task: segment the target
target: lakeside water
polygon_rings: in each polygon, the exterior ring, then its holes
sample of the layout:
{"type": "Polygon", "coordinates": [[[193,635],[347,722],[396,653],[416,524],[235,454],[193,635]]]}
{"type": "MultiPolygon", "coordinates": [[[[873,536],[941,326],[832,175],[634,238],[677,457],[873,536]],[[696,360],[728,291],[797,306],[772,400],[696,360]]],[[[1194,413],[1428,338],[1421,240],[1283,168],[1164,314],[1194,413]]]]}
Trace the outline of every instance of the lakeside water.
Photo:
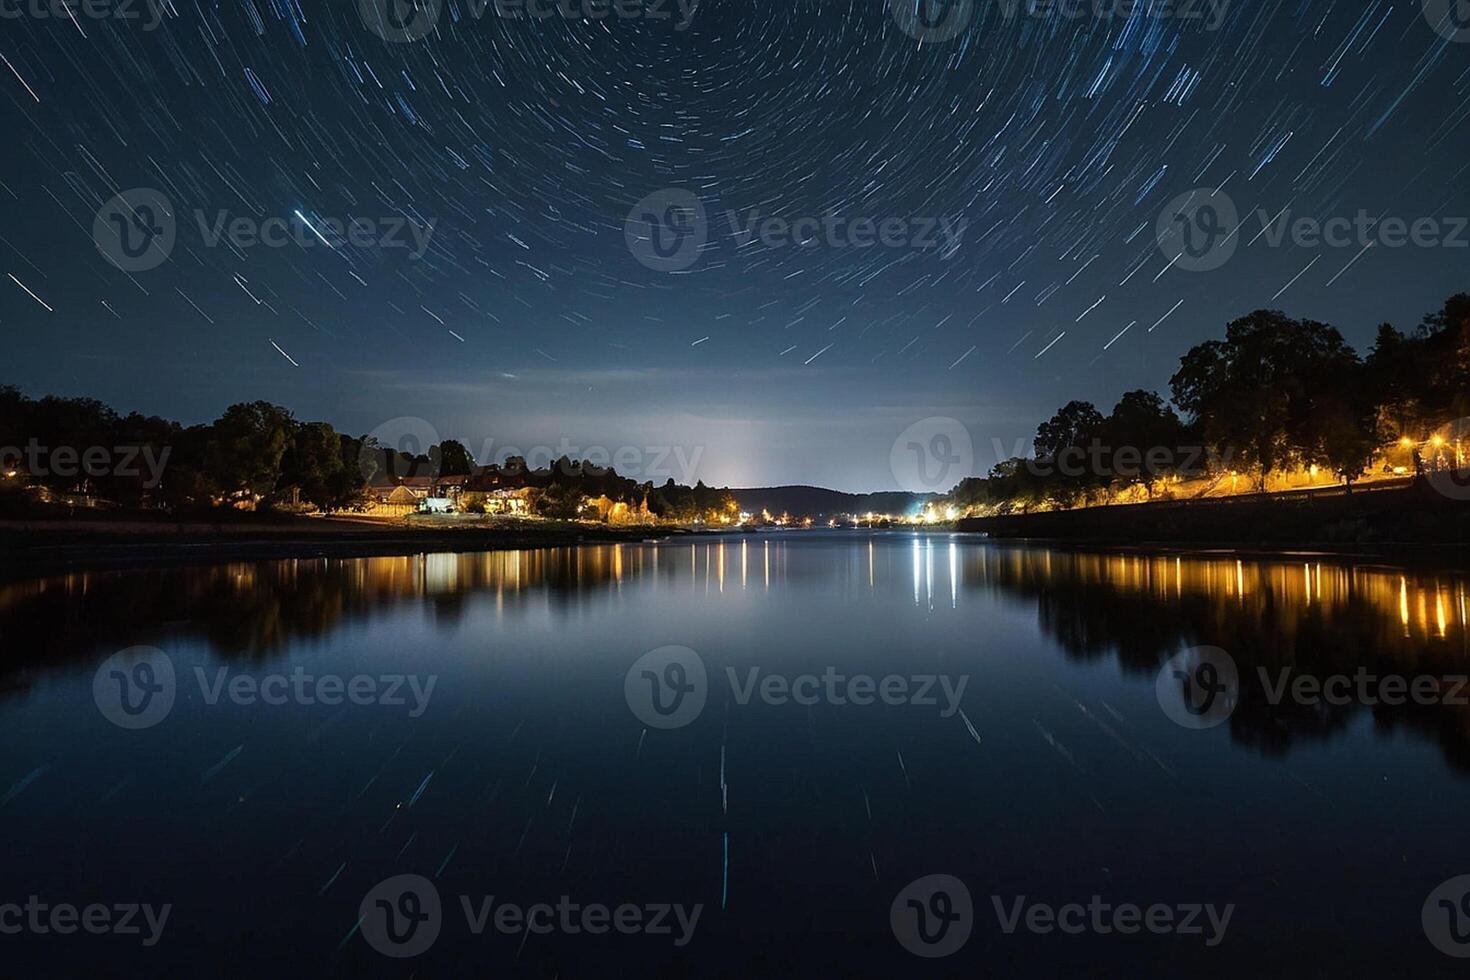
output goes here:
{"type": "MultiPolygon", "coordinates": [[[[787,534],[480,554],[267,562],[68,575],[0,585],[0,902],[170,906],[155,945],[139,912],[140,935],[0,934],[0,954],[18,975],[613,976],[1180,975],[1447,974],[1464,966],[1434,947],[1420,916],[1434,888],[1470,870],[1470,706],[1444,703],[1470,665],[1464,576],[1324,561],[1085,554],[997,545],[955,535],[787,534]],[[1233,906],[1224,934],[1006,931],[996,909],[1088,902],[1233,906]],[[1285,667],[1289,676],[1439,677],[1436,699],[1393,706],[1267,698],[1285,667]],[[643,926],[594,935],[557,925],[543,935],[475,919],[489,906],[636,906],[643,926]],[[1170,657],[1204,645],[1225,651],[1241,682],[1205,715],[1179,714],[1182,681],[1156,682],[1170,657]],[[941,959],[915,956],[893,924],[917,906],[934,915],[968,916],[964,943],[941,959]],[[379,900],[422,927],[411,959],[391,959],[370,913],[379,900]],[[699,916],[662,934],[643,928],[665,904],[699,916]],[[941,903],[914,881],[936,874],[963,881],[970,906],[950,887],[941,903]],[[433,921],[427,893],[405,902],[402,874],[426,878],[442,909],[433,921]]],[[[1186,661],[1183,679],[1214,680],[1186,661]]]]}

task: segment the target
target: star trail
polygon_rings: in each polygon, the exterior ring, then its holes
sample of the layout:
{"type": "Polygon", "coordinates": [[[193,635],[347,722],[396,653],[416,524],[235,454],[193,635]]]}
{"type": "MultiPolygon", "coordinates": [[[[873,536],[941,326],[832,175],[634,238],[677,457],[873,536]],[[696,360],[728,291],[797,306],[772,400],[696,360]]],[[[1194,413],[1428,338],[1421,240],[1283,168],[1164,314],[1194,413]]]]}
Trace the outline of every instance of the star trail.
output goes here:
{"type": "Polygon", "coordinates": [[[1353,218],[1454,221],[1469,212],[1470,22],[1462,2],[1012,0],[701,0],[364,0],[360,3],[0,0],[0,108],[11,143],[0,166],[0,326],[9,380],[33,394],[80,394],[185,420],[212,419],[230,402],[263,397],[358,433],[396,416],[419,416],[468,442],[701,445],[708,484],[822,483],[855,490],[893,489],[887,456],[895,435],[918,418],[949,414],[971,428],[980,470],[1069,397],[1111,404],[1127,387],[1163,388],[1182,351],[1260,306],[1330,321],[1359,344],[1384,320],[1409,328],[1443,296],[1466,288],[1470,240],[1312,242],[1272,233],[1274,220],[1353,218]],[[1238,213],[1227,262],[1201,270],[1163,245],[1157,228],[1173,200],[1224,194],[1238,213]],[[645,209],[685,234],[673,259],[647,257],[638,219],[645,209]]]}

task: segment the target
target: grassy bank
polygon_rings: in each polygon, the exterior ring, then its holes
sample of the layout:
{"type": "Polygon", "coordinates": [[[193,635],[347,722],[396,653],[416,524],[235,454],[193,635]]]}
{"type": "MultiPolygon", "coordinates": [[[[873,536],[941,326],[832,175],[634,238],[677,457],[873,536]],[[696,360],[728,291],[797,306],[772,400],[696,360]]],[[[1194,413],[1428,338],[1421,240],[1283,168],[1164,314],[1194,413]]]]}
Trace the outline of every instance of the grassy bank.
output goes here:
{"type": "Polygon", "coordinates": [[[1470,502],[1445,495],[1422,481],[1403,488],[1346,492],[1340,489],[1288,495],[1161,502],[966,519],[959,522],[960,531],[983,532],[996,539],[1029,539],[1143,546],[1203,545],[1271,549],[1304,547],[1355,548],[1371,551],[1384,547],[1443,548],[1463,553],[1470,544],[1470,502]]]}

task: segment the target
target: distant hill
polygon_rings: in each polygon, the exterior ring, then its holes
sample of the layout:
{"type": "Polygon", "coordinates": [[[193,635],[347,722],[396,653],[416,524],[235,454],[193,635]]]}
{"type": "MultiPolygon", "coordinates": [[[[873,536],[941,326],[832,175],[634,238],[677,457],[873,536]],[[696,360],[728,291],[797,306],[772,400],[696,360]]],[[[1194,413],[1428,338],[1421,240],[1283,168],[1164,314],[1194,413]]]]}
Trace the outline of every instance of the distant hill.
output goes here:
{"type": "Polygon", "coordinates": [[[736,498],[742,511],[758,514],[764,509],[774,516],[787,512],[794,517],[824,518],[841,514],[864,514],[869,512],[895,515],[910,514],[919,510],[929,501],[937,498],[937,494],[917,494],[902,492],[884,492],[856,494],[809,486],[784,486],[768,488],[730,489],[730,493],[736,498]]]}

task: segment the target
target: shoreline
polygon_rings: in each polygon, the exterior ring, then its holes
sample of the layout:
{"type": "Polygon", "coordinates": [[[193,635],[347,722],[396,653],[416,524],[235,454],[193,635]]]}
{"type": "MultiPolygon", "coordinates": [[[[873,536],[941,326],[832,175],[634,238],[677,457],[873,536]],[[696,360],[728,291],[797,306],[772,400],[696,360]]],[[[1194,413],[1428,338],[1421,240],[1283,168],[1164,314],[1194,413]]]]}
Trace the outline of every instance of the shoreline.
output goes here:
{"type": "Polygon", "coordinates": [[[295,518],[278,520],[161,522],[88,520],[0,521],[0,578],[14,579],[65,571],[113,570],[183,564],[265,560],[404,556],[429,552],[460,553],[576,546],[586,544],[631,543],[655,539],[723,533],[719,531],[654,526],[614,527],[562,523],[429,527],[347,518],[295,518]]]}
{"type": "MultiPolygon", "coordinates": [[[[494,525],[427,526],[348,518],[286,518],[277,520],[151,522],[94,520],[0,521],[0,579],[13,580],[65,572],[112,571],[182,565],[296,559],[394,557],[428,553],[467,553],[658,541],[756,532],[748,530],[662,526],[613,527],[562,522],[522,522],[494,525]]],[[[925,534],[955,534],[1000,547],[1135,555],[1331,561],[1402,567],[1470,568],[1470,551],[1460,543],[1160,540],[993,535],[962,523],[889,530],[925,534]]],[[[870,533],[870,529],[853,528],[842,531],[815,530],[825,536],[870,533]]]]}
{"type": "Polygon", "coordinates": [[[966,518],[956,524],[960,532],[985,533],[993,540],[1055,545],[1061,547],[1234,554],[1320,554],[1404,564],[1434,564],[1451,567],[1470,566],[1470,501],[1421,479],[1403,487],[1355,492],[1339,489],[1278,497],[1163,501],[966,518]]]}

